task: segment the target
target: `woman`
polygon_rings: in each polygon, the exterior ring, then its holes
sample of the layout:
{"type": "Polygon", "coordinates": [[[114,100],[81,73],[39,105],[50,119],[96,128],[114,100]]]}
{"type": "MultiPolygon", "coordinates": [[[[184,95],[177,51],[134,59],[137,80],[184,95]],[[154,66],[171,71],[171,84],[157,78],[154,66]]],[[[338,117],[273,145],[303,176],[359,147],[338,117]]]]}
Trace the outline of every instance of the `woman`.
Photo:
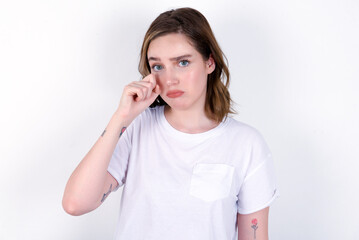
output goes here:
{"type": "Polygon", "coordinates": [[[161,13],[151,25],[145,36],[141,52],[139,70],[143,77],[141,81],[132,82],[125,87],[118,108],[101,136],[72,174],[67,184],[63,199],[63,207],[70,215],[81,215],[98,207],[112,191],[124,185],[116,239],[189,239],[204,240],[213,239],[224,240],[241,239],[268,239],[268,216],[269,206],[278,195],[274,179],[273,163],[270,152],[263,138],[254,128],[228,117],[229,113],[234,113],[231,107],[231,99],[228,91],[229,73],[218,44],[205,17],[199,11],[189,8],[182,8],[161,13]]]}

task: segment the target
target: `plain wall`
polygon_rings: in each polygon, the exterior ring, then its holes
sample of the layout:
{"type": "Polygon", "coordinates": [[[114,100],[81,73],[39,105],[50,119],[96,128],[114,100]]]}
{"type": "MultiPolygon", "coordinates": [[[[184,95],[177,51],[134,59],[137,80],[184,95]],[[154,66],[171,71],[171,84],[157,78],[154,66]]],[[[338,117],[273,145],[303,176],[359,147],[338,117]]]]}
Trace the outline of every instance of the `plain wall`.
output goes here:
{"type": "Polygon", "coordinates": [[[235,118],[256,127],[265,137],[273,153],[281,196],[273,204],[270,211],[270,239],[313,240],[355,239],[359,234],[357,219],[359,196],[358,192],[359,120],[358,107],[359,53],[359,2],[346,0],[315,0],[293,1],[284,0],[204,1],[160,1],[102,1],[98,0],[56,1],[43,0],[23,1],[1,1],[0,6],[0,158],[0,239],[88,239],[111,239],[116,226],[122,189],[112,194],[100,208],[86,215],[75,217],[66,214],[61,205],[64,188],[70,174],[100,136],[118,105],[124,85],[141,77],[137,71],[140,49],[144,34],[151,22],[162,12],[175,7],[194,7],[203,13],[210,23],[219,43],[228,59],[231,76],[230,90],[239,113],[235,118]]]}

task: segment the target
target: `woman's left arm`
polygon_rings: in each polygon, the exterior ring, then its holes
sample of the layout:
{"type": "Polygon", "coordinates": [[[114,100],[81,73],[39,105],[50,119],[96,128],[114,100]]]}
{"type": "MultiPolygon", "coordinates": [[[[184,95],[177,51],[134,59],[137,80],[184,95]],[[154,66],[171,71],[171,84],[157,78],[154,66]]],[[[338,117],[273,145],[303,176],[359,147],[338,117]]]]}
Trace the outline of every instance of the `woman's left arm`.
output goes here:
{"type": "Polygon", "coordinates": [[[249,214],[241,214],[237,213],[238,235],[238,240],[268,240],[268,223],[269,207],[267,207],[259,211],[249,214]]]}

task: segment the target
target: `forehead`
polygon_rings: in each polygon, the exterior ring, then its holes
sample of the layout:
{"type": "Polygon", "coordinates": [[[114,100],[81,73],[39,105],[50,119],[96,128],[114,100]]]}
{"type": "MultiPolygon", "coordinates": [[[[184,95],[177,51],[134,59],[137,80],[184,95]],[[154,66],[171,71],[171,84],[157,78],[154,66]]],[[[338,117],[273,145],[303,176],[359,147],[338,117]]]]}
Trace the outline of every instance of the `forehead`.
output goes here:
{"type": "Polygon", "coordinates": [[[197,51],[192,45],[190,39],[183,34],[176,33],[172,33],[162,36],[158,37],[151,41],[147,53],[148,58],[152,57],[157,58],[164,59],[168,59],[176,57],[181,55],[188,54],[195,56],[200,54],[197,51]]]}

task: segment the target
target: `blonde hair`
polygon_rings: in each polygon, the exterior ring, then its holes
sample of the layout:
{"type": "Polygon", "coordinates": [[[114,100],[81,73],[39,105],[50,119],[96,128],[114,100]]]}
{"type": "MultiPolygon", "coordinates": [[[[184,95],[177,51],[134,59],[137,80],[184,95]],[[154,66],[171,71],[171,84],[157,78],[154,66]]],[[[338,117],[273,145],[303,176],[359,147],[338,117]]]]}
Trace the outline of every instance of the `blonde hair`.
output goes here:
{"type": "MultiPolygon", "coordinates": [[[[178,33],[183,34],[188,37],[193,46],[202,56],[204,60],[208,60],[211,54],[215,62],[215,70],[208,76],[205,109],[206,116],[211,119],[220,122],[231,113],[236,113],[232,106],[233,102],[228,91],[230,75],[227,65],[224,60],[228,63],[227,59],[218,44],[216,40],[209,24],[205,17],[197,10],[190,8],[179,8],[161,13],[151,24],[145,35],[140,54],[140,60],[138,69],[143,78],[151,73],[150,66],[148,62],[147,53],[151,41],[158,37],[173,33],[178,33]]],[[[156,100],[150,107],[154,107],[158,105],[168,105],[159,95],[156,100]]]]}

